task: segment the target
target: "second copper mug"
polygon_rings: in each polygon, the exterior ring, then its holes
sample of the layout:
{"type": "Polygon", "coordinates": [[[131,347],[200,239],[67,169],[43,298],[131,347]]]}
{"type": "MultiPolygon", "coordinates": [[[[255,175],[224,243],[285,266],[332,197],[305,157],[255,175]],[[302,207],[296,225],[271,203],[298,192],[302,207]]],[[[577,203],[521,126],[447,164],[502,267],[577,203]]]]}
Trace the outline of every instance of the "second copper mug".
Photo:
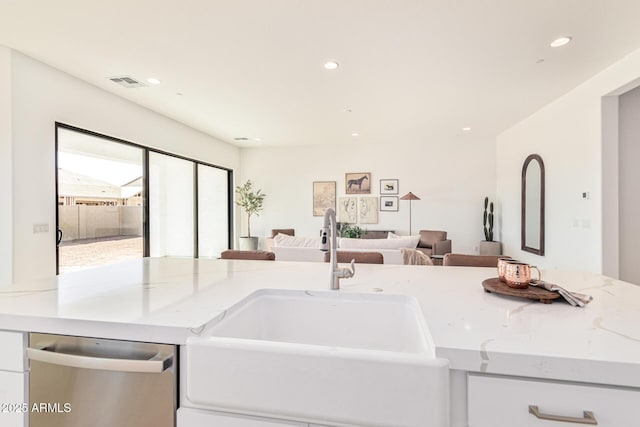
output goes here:
{"type": "Polygon", "coordinates": [[[509,257],[499,257],[497,263],[497,267],[498,279],[503,282],[506,282],[505,276],[506,272],[506,266],[508,262],[513,261],[517,261],[509,257]]]}
{"type": "Polygon", "coordinates": [[[532,266],[526,263],[517,261],[507,262],[505,273],[505,279],[508,286],[512,288],[520,289],[524,289],[528,287],[531,280],[531,270],[535,269],[538,275],[537,280],[541,280],[541,274],[539,270],[536,266],[532,266]]]}

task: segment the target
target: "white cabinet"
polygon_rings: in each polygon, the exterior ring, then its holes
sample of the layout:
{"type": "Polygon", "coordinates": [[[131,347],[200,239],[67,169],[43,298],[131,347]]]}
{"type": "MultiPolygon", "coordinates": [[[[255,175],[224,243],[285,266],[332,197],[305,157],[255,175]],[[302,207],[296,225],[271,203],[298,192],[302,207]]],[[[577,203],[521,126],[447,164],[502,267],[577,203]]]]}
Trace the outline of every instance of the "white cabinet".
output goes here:
{"type": "Polygon", "coordinates": [[[179,408],[177,412],[177,427],[307,427],[309,424],[294,422],[241,415],[211,411],[186,408],[179,408]]]}
{"type": "Polygon", "coordinates": [[[28,340],[28,336],[26,333],[16,332],[0,331],[0,371],[24,372],[26,367],[26,355],[25,351],[28,340]]]}
{"type": "Polygon", "coordinates": [[[469,374],[468,381],[468,407],[469,427],[548,427],[577,426],[576,422],[580,421],[584,424],[589,424],[590,412],[599,427],[617,427],[638,425],[637,411],[640,406],[640,389],[633,389],[586,384],[567,383],[552,381],[469,374]],[[539,417],[531,413],[535,411],[530,407],[537,407],[539,417]],[[552,420],[558,417],[567,417],[572,420],[552,420]]]}
{"type": "Polygon", "coordinates": [[[26,399],[26,393],[28,381],[28,374],[24,373],[20,373],[0,371],[0,426],[5,427],[23,427],[27,425],[28,415],[28,399],[26,399]]]}
{"type": "Polygon", "coordinates": [[[5,427],[23,427],[27,426],[28,418],[28,375],[26,368],[25,350],[27,342],[27,334],[19,332],[0,331],[0,426],[5,427]]]}

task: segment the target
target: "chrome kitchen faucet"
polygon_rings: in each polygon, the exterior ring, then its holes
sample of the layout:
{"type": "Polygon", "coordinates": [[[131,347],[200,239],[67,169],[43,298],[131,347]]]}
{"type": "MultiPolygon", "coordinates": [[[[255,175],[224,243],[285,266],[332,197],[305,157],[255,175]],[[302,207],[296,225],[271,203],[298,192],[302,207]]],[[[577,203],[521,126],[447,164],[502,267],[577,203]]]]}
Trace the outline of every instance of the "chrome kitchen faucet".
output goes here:
{"type": "Polygon", "coordinates": [[[321,250],[324,251],[330,250],[330,271],[331,275],[330,280],[330,290],[340,290],[340,278],[352,278],[355,273],[355,260],[351,260],[350,268],[343,268],[339,269],[337,265],[337,228],[335,211],[331,208],[327,208],[324,215],[324,220],[321,239],[321,250]],[[331,233],[331,243],[329,248],[328,236],[329,230],[331,233]]]}

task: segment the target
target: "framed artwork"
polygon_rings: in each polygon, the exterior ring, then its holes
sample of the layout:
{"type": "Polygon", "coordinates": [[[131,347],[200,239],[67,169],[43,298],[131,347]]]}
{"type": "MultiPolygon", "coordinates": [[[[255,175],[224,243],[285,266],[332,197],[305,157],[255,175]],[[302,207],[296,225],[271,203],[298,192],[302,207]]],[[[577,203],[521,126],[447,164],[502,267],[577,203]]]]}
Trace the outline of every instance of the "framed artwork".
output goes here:
{"type": "Polygon", "coordinates": [[[345,190],[346,194],[371,194],[371,173],[345,173],[345,190]]]}
{"type": "Polygon", "coordinates": [[[336,205],[336,181],[313,181],[313,216],[323,216],[327,208],[333,208],[335,211],[336,205]]]}
{"type": "Polygon", "coordinates": [[[359,200],[359,207],[358,211],[359,217],[359,223],[364,224],[378,224],[378,197],[361,197],[359,200]]]}
{"type": "Polygon", "coordinates": [[[381,195],[386,194],[398,194],[398,179],[381,179],[380,182],[380,193],[381,195]]]}
{"type": "Polygon", "coordinates": [[[399,199],[397,196],[381,196],[380,199],[380,211],[398,211],[398,207],[399,199]]]}
{"type": "Polygon", "coordinates": [[[337,221],[342,223],[346,223],[355,224],[357,221],[357,197],[339,197],[337,205],[337,221]]]}

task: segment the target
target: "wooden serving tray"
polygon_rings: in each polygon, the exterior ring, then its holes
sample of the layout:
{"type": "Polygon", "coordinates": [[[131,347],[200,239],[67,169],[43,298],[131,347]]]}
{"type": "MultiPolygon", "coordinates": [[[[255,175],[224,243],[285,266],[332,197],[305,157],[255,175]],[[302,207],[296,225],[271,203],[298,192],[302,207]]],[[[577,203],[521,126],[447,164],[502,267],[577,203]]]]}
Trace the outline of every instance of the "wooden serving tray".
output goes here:
{"type": "Polygon", "coordinates": [[[556,292],[552,292],[545,289],[533,286],[523,289],[517,289],[509,287],[508,285],[497,278],[489,278],[491,279],[486,279],[482,282],[485,292],[524,298],[536,300],[549,305],[553,300],[562,297],[556,292]]]}

